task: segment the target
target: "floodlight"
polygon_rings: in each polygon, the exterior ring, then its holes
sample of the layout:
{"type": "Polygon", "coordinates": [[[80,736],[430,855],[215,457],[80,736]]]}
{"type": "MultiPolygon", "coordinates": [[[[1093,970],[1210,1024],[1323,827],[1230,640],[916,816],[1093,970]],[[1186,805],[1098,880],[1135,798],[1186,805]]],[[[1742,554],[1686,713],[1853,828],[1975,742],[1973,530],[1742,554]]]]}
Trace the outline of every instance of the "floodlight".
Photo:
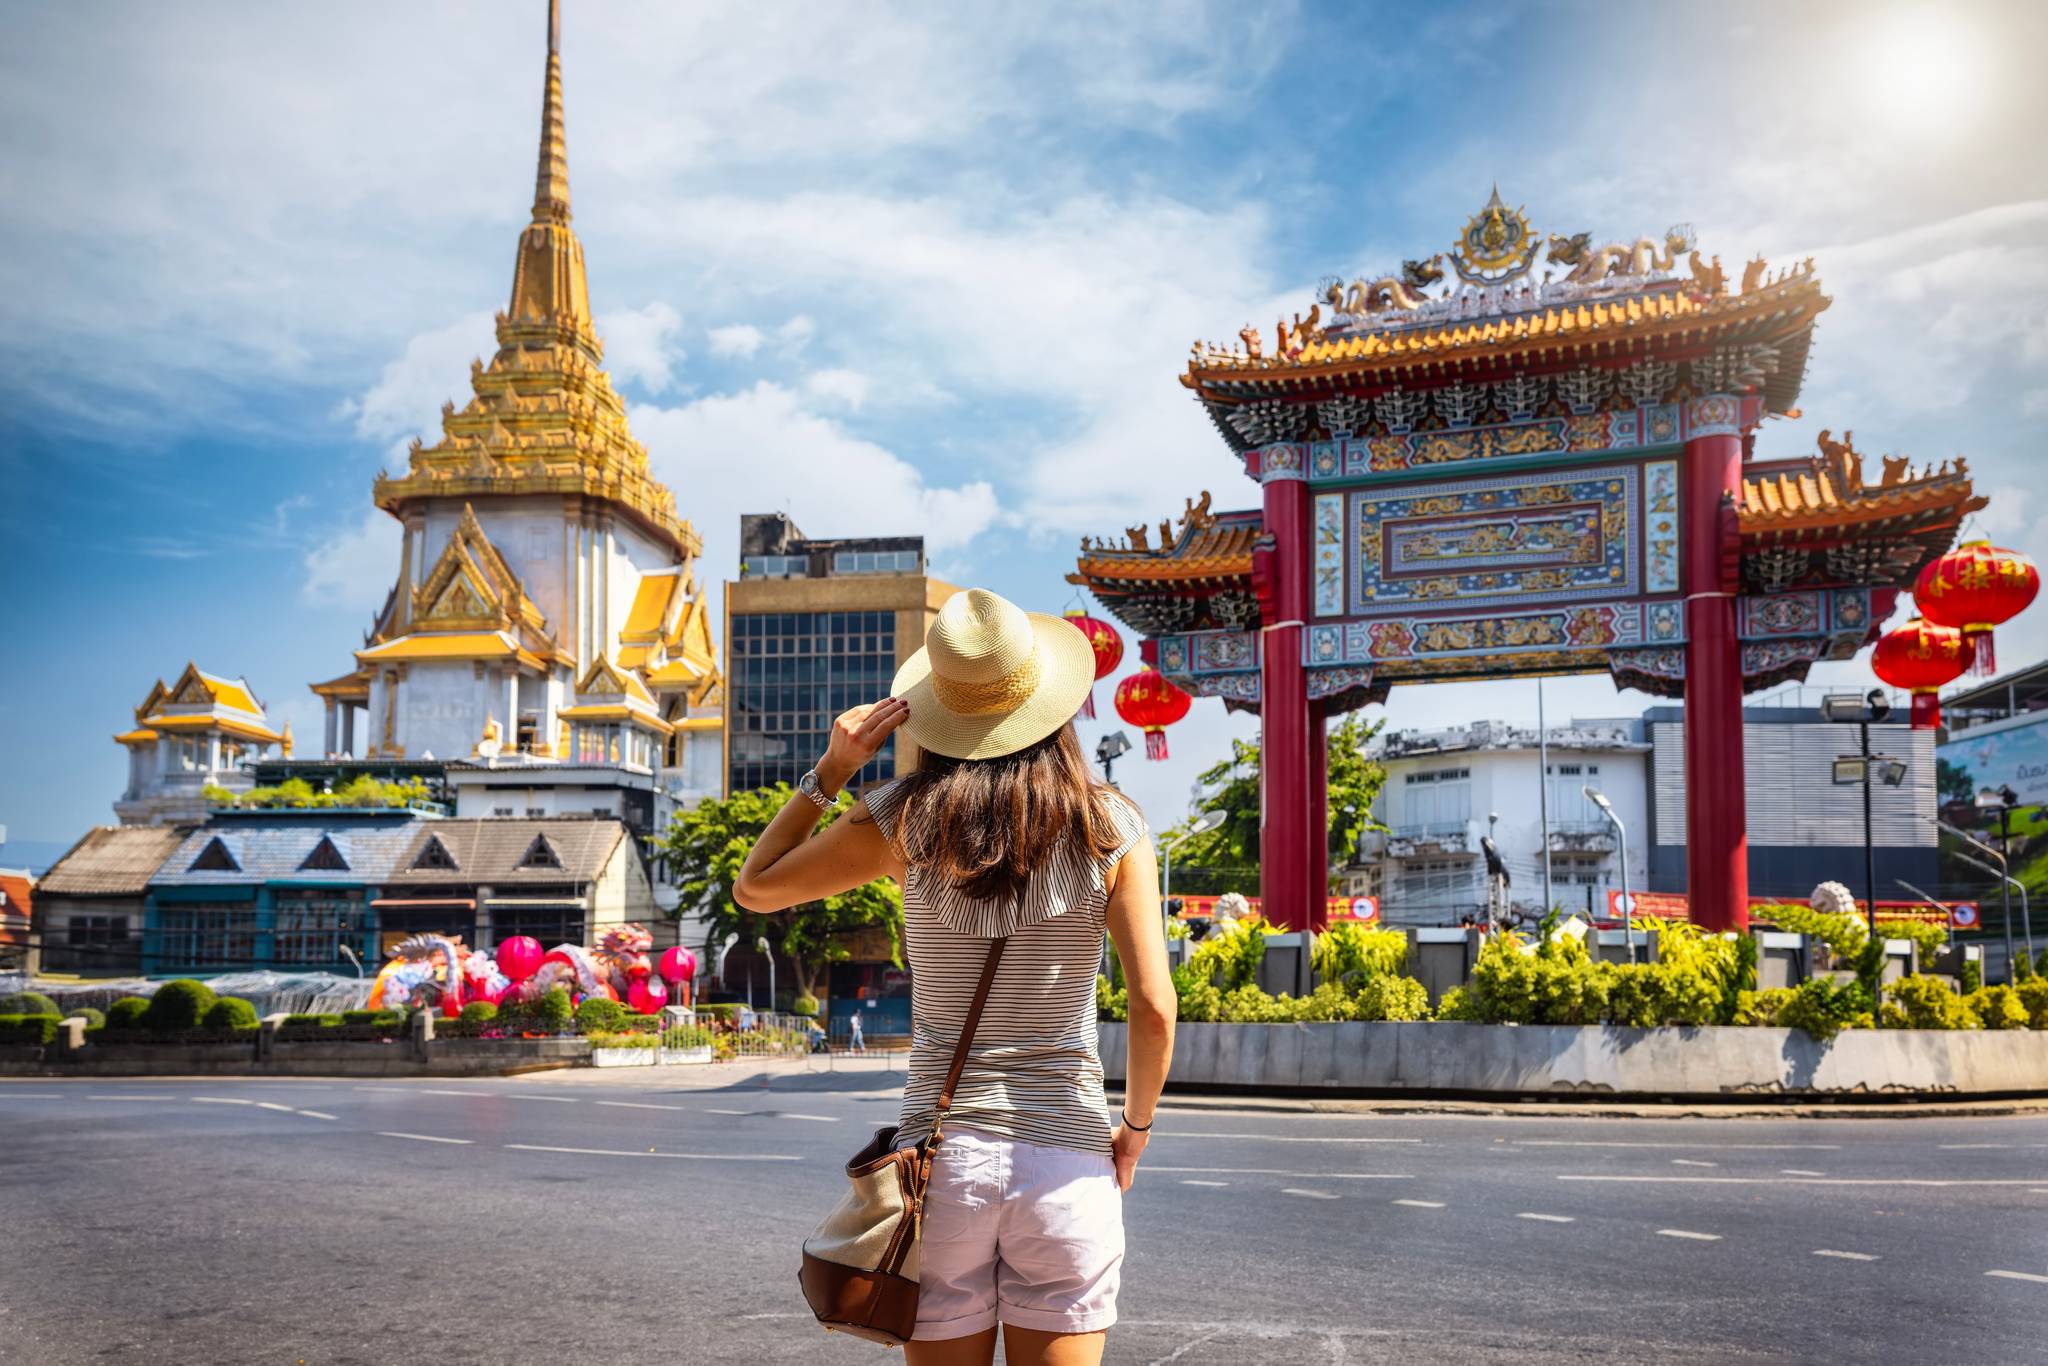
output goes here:
{"type": "Polygon", "coordinates": [[[1891,707],[1888,695],[1881,689],[1873,689],[1867,694],[1866,701],[1867,719],[1874,723],[1882,722],[1888,717],[1891,707]]]}
{"type": "Polygon", "coordinates": [[[1820,710],[1823,719],[1830,722],[1855,722],[1863,719],[1865,700],[1862,696],[1854,694],[1830,694],[1821,699],[1820,710]]]}
{"type": "Polygon", "coordinates": [[[1096,747],[1096,756],[1099,761],[1108,761],[1120,757],[1131,749],[1131,742],[1122,730],[1108,732],[1101,736],[1096,747]]]}
{"type": "Polygon", "coordinates": [[[2018,797],[2008,784],[1995,789],[1988,787],[1980,789],[1973,803],[1980,809],[1995,810],[2005,807],[2013,807],[2018,805],[2018,797]]]}
{"type": "Polygon", "coordinates": [[[1885,759],[1880,762],[1879,775],[1885,786],[1898,787],[1902,785],[1907,775],[1908,766],[1904,761],[1893,759],[1885,759]]]}
{"type": "Polygon", "coordinates": [[[1850,756],[1834,759],[1833,764],[1833,782],[1837,785],[1853,785],[1864,781],[1865,761],[1859,757],[1850,756]]]}

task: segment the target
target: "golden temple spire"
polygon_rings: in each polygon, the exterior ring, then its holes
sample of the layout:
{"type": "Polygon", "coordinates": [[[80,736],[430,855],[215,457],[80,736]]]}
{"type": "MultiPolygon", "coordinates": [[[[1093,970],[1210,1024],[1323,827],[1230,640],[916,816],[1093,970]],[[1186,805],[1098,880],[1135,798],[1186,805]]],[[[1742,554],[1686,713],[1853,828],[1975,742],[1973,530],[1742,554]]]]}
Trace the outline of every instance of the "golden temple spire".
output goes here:
{"type": "Polygon", "coordinates": [[[571,220],[565,144],[560,58],[560,0],[549,0],[548,19],[548,43],[541,130],[533,221],[567,224],[571,220]]]}
{"type": "Polygon", "coordinates": [[[582,249],[571,228],[560,58],[560,0],[548,0],[548,40],[535,196],[531,223],[521,236],[509,312],[513,324],[545,323],[556,334],[566,333],[598,352],[591,325],[582,249]]]}

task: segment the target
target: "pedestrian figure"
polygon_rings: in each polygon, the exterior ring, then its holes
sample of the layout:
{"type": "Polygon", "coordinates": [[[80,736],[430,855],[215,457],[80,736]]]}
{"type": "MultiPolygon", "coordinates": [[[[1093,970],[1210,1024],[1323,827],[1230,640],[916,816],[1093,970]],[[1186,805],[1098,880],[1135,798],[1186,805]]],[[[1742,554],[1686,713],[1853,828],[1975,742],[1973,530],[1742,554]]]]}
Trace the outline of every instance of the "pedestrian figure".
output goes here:
{"type": "Polygon", "coordinates": [[[909,1148],[932,1134],[947,1067],[964,1035],[969,1042],[925,1193],[909,1366],[989,1366],[1000,1329],[1011,1366],[1095,1366],[1112,1323],[1125,1244],[1121,1203],[1145,1148],[1170,1058],[1176,998],[1168,972],[1154,853],[1142,814],[1125,796],[1095,780],[1070,723],[1094,682],[1094,654],[1088,639],[1059,617],[1026,613],[993,593],[970,589],[945,603],[920,650],[898,672],[889,697],[838,717],[824,755],[798,786],[825,809],[898,727],[924,752],[914,773],[867,791],[848,814],[820,831],[810,803],[791,800],[763,832],[737,879],[736,900],[757,913],[836,895],[886,875],[903,886],[904,937],[912,973],[913,1035],[896,1146],[909,1148]],[[1104,1100],[1093,987],[1105,929],[1113,940],[1128,983],[1129,1043],[1124,1107],[1114,1115],[1104,1100]],[[964,1027],[986,971],[988,984],[977,1027],[964,1027]]]}
{"type": "Polygon", "coordinates": [[[865,1054],[863,1031],[862,1016],[857,1006],[851,1017],[850,1044],[850,1051],[855,1054],[865,1054]]]}

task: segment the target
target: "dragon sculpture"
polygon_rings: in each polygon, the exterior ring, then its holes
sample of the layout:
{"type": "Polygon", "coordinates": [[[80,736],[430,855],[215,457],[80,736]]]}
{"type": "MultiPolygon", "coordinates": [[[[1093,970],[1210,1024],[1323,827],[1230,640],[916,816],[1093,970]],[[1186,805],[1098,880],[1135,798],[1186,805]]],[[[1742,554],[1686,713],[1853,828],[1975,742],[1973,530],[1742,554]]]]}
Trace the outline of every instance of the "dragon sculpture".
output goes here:
{"type": "Polygon", "coordinates": [[[640,924],[627,924],[606,929],[592,957],[621,1001],[627,999],[634,981],[644,981],[653,971],[653,964],[649,956],[653,943],[652,935],[640,924]]]}
{"type": "Polygon", "coordinates": [[[1342,281],[1333,277],[1322,283],[1319,302],[1328,303],[1334,312],[1356,316],[1392,311],[1413,311],[1426,301],[1425,291],[1444,279],[1441,253],[1426,259],[1405,261],[1400,276],[1389,275],[1370,281],[1362,279],[1352,283],[1347,290],[1342,281]]]}
{"type": "Polygon", "coordinates": [[[1667,230],[1659,253],[1659,243],[1645,236],[1630,244],[1616,243],[1594,249],[1590,232],[1550,236],[1546,261],[1571,267],[1565,282],[1589,286],[1610,278],[1638,276],[1671,269],[1679,256],[1694,250],[1694,234],[1689,225],[1677,225],[1667,230]]]}
{"type": "Polygon", "coordinates": [[[458,940],[431,934],[421,934],[408,938],[392,948],[390,960],[379,973],[368,1000],[369,1009],[398,1008],[415,1005],[430,1009],[439,1004],[445,1015],[459,1015],[464,996],[465,959],[480,956],[470,954],[458,940]]]}

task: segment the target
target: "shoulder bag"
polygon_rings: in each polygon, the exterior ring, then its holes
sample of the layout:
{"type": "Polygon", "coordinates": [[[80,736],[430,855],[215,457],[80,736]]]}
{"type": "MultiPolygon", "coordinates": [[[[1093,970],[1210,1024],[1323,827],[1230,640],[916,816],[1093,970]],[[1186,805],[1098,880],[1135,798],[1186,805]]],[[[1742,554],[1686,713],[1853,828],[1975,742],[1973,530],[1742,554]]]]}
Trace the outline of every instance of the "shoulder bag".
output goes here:
{"type": "Polygon", "coordinates": [[[1006,941],[998,938],[990,944],[983,969],[940,1093],[930,1134],[911,1148],[896,1149],[897,1126],[882,1128],[845,1166],[851,1189],[803,1245],[799,1283],[812,1312],[825,1328],[893,1346],[909,1341],[915,1325],[919,1292],[919,1241],[933,1163],[957,1085],[1006,941]]]}

